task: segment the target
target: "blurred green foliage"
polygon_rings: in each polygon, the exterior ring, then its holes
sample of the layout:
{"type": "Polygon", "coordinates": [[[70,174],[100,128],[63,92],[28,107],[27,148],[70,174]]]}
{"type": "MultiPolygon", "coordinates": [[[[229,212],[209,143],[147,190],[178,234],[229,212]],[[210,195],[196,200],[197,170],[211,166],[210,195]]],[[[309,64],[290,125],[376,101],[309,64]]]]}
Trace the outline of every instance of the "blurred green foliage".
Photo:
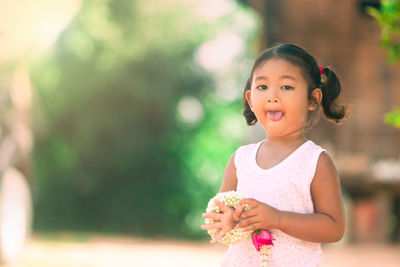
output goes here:
{"type": "Polygon", "coordinates": [[[231,155],[241,142],[243,134],[240,130],[231,133],[225,126],[240,121],[245,128],[245,120],[241,116],[241,99],[222,102],[213,94],[215,85],[213,75],[200,67],[194,60],[194,55],[199,46],[227,27],[233,27],[231,14],[217,19],[205,20],[195,14],[191,8],[176,1],[126,1],[110,0],[106,1],[85,1],[81,10],[60,37],[51,53],[33,65],[32,78],[37,89],[34,99],[35,137],[34,161],[35,167],[35,230],[73,230],[119,232],[148,236],[201,237],[207,235],[199,228],[202,222],[201,213],[207,205],[208,201],[218,190],[226,163],[231,155]],[[183,96],[196,97],[204,107],[203,119],[197,124],[186,124],[177,120],[177,105],[183,96]]]}
{"type": "Polygon", "coordinates": [[[392,112],[386,113],[385,116],[385,122],[398,128],[400,128],[400,107],[397,108],[397,109],[392,112]]]}
{"type": "MultiPolygon", "coordinates": [[[[388,62],[400,61],[400,0],[381,0],[380,10],[371,7],[368,11],[377,21],[381,28],[381,34],[382,44],[384,48],[388,51],[388,62]]],[[[400,128],[400,108],[398,108],[391,112],[385,114],[385,122],[396,127],[400,128]]]]}
{"type": "Polygon", "coordinates": [[[376,19],[379,24],[381,28],[381,33],[382,45],[387,49],[388,53],[388,59],[391,63],[396,60],[400,61],[400,0],[382,0],[379,10],[374,8],[369,8],[369,13],[376,19]]]}

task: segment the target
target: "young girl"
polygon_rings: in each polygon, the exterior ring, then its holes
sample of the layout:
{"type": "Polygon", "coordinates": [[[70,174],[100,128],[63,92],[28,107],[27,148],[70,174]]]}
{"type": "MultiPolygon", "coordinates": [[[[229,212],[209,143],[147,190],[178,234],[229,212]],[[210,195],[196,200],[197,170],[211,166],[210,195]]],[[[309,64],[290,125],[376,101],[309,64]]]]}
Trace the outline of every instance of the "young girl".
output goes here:
{"type": "MultiPolygon", "coordinates": [[[[324,149],[305,137],[305,130],[312,124],[321,106],[326,119],[339,122],[345,117],[345,108],[334,103],[341,90],[338,78],[330,68],[318,66],[316,61],[307,51],[293,44],[281,44],[266,50],[260,54],[256,61],[243,93],[244,115],[248,125],[253,125],[258,121],[266,132],[266,138],[257,143],[239,147],[231,157],[227,164],[220,192],[236,190],[250,198],[240,201],[237,210],[230,209],[219,201],[218,204],[223,213],[204,213],[203,217],[217,220],[215,224],[202,225],[202,229],[218,228],[220,231],[210,243],[214,243],[236,225],[245,231],[252,231],[258,229],[270,229],[275,239],[271,252],[270,266],[297,267],[320,266],[323,256],[321,249],[321,242],[337,242],[342,238],[345,226],[345,218],[339,177],[332,161],[324,149]],[[243,204],[249,204],[254,208],[243,213],[243,204]]],[[[249,238],[230,246],[220,266],[232,267],[260,266],[259,254],[249,238]]]]}

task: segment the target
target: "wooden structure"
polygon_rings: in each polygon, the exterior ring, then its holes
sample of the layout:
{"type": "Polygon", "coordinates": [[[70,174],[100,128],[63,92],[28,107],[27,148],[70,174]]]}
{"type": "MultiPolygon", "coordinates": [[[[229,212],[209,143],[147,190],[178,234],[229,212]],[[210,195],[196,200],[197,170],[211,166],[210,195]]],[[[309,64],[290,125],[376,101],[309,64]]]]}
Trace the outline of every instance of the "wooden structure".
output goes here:
{"type": "Polygon", "coordinates": [[[327,149],[334,160],[341,176],[343,190],[350,199],[347,208],[349,225],[347,235],[349,241],[400,241],[400,130],[384,123],[384,114],[400,105],[400,63],[390,65],[387,61],[386,53],[380,44],[380,27],[366,11],[367,6],[379,7],[379,1],[348,0],[344,1],[330,0],[242,0],[242,2],[250,6],[259,13],[263,24],[262,34],[260,38],[260,51],[277,43],[288,42],[298,44],[313,54],[320,65],[332,67],[340,78],[345,95],[340,102],[349,104],[350,116],[342,125],[338,127],[321,120],[318,126],[309,133],[309,137],[327,149]]]}

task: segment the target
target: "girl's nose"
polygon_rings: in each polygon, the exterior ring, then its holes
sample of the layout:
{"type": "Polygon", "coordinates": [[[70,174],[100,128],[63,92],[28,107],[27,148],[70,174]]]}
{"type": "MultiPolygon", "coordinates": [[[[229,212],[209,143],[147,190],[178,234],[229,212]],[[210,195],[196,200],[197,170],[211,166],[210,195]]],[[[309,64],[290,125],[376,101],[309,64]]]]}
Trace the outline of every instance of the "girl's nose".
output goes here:
{"type": "Polygon", "coordinates": [[[268,103],[278,103],[280,102],[278,97],[274,94],[272,94],[268,96],[267,97],[266,99],[268,103]]]}

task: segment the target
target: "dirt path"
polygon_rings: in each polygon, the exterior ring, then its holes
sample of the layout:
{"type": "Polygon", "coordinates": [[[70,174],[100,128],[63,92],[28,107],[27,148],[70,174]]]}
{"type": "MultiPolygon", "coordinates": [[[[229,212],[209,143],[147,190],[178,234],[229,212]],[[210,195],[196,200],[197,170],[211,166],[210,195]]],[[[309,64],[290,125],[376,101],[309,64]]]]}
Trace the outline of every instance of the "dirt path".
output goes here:
{"type": "MultiPolygon", "coordinates": [[[[36,235],[29,241],[22,254],[20,259],[13,267],[110,267],[133,267],[154,267],[159,266],[190,267],[217,266],[227,249],[221,245],[211,245],[207,243],[184,242],[167,240],[146,240],[134,238],[116,237],[110,237],[95,235],[68,235],[64,234],[50,237],[42,235],[36,235]]],[[[342,267],[371,266],[400,267],[400,246],[390,246],[371,244],[367,245],[324,247],[325,258],[324,267],[342,267]]]]}

